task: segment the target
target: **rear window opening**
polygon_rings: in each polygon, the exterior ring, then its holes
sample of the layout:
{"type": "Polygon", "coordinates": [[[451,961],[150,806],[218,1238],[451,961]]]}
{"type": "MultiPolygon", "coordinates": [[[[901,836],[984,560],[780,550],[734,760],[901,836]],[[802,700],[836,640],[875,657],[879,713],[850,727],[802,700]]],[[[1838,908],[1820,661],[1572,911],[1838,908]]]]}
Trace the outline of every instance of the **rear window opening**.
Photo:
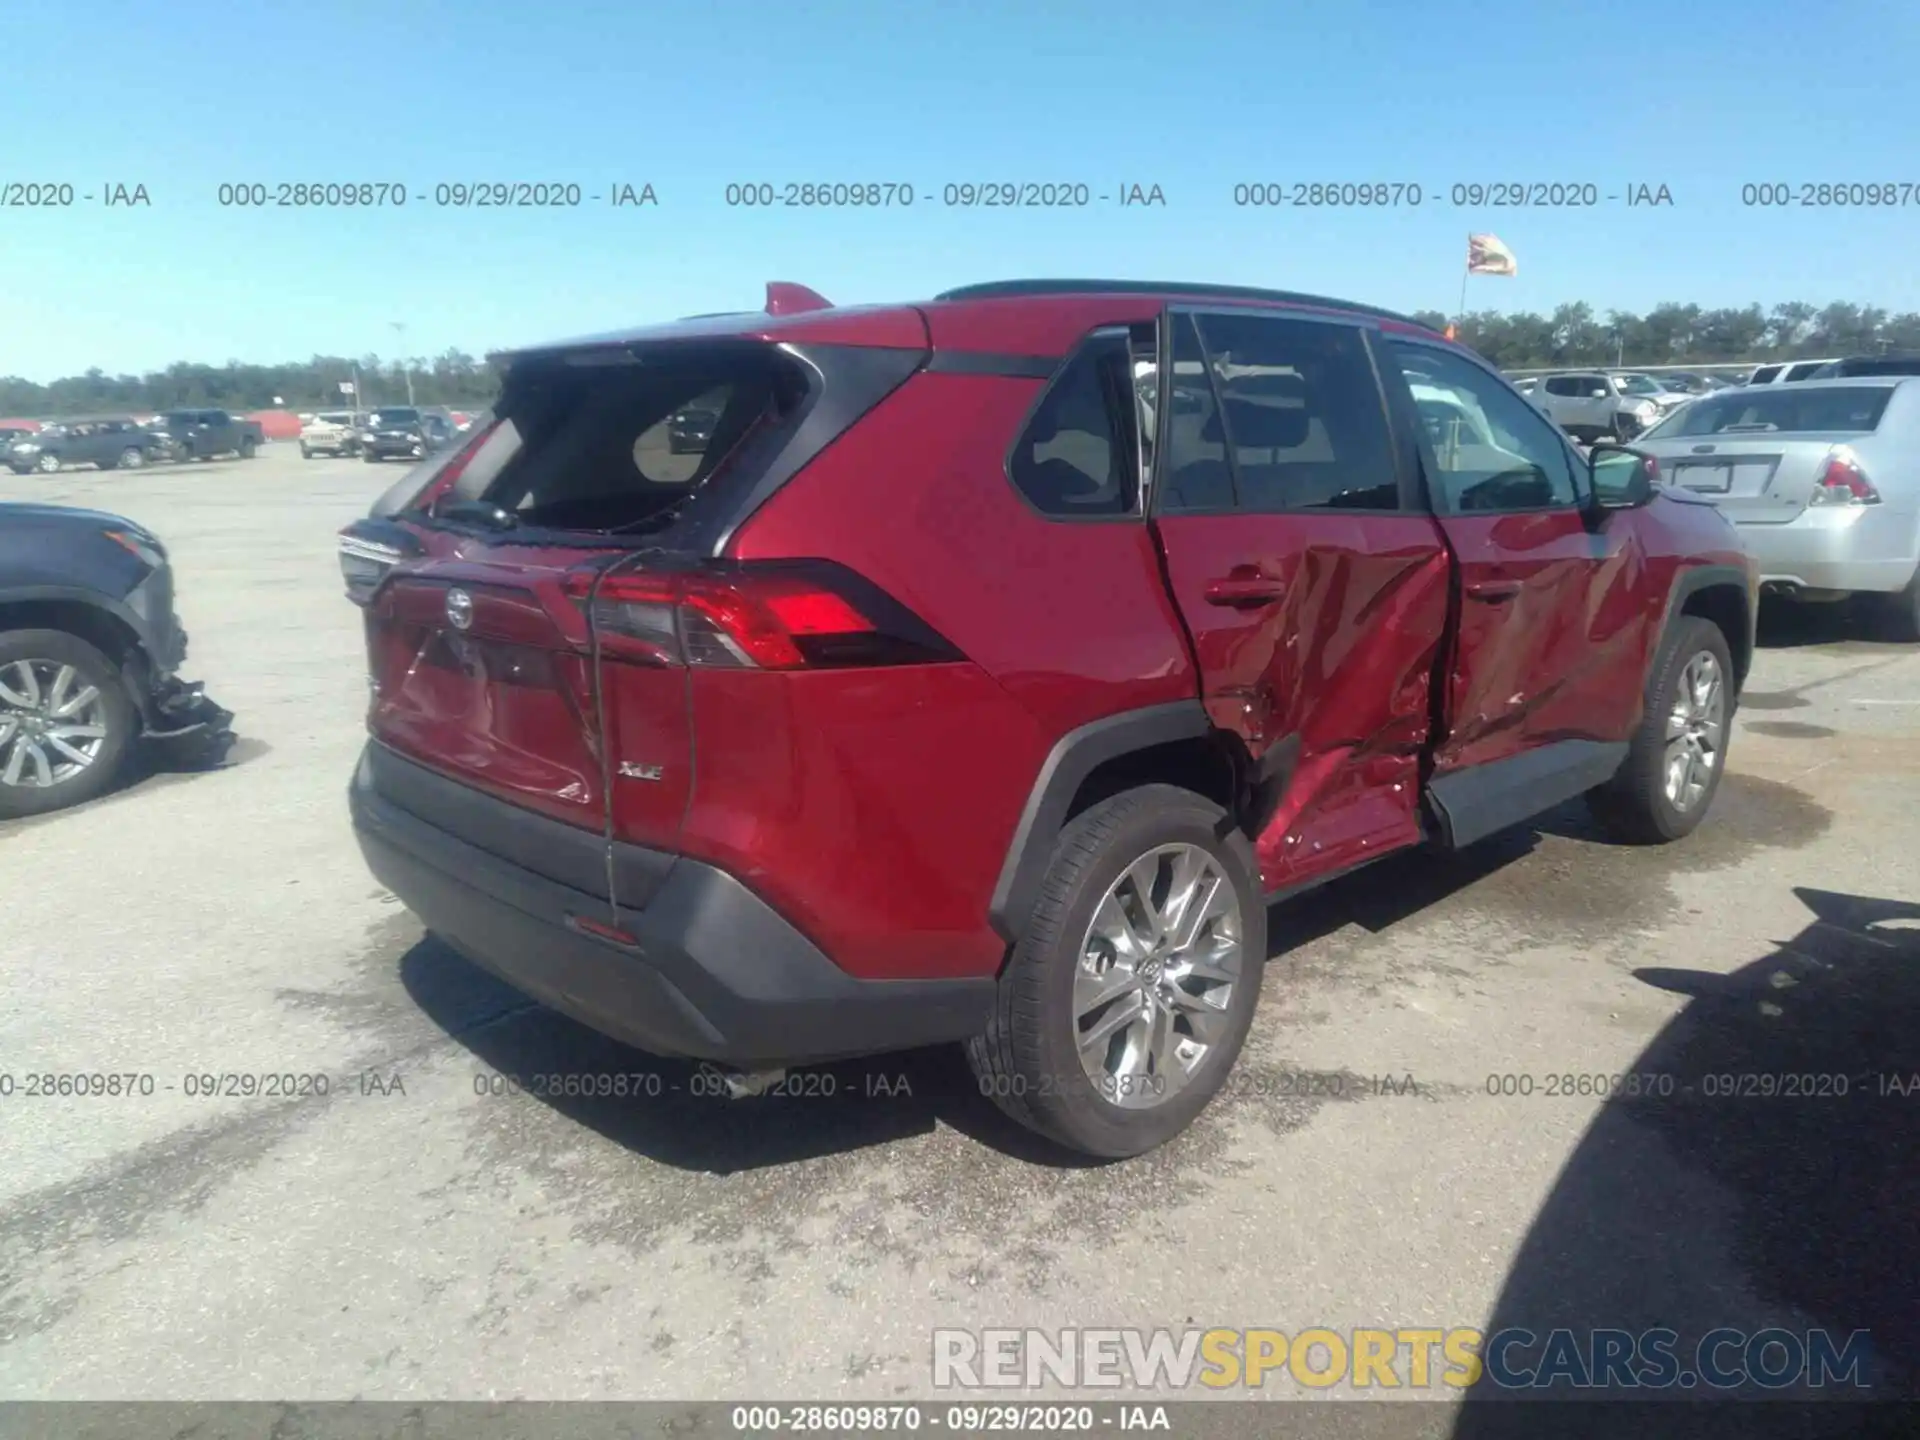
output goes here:
{"type": "Polygon", "coordinates": [[[1746,388],[1695,400],[1648,433],[1647,439],[1778,433],[1865,434],[1877,430],[1893,392],[1890,386],[1824,387],[1805,389],[1754,390],[1746,388]]]}
{"type": "Polygon", "coordinates": [[[742,462],[751,441],[796,419],[809,393],[808,374],[771,345],[754,345],[661,347],[604,363],[574,363],[542,357],[509,374],[493,415],[496,422],[467,463],[450,497],[496,507],[522,528],[627,534],[663,528],[722,469],[742,462]]]}

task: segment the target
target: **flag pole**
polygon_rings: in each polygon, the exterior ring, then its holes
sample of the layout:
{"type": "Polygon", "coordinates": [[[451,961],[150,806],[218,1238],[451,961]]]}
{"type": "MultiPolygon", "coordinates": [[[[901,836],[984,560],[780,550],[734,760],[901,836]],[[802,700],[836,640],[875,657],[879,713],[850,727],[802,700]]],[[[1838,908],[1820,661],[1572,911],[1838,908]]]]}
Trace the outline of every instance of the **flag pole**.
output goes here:
{"type": "Polygon", "coordinates": [[[1464,322],[1464,307],[1467,290],[1467,285],[1471,275],[1471,260],[1463,272],[1463,276],[1458,307],[1456,313],[1456,324],[1464,322]]]}

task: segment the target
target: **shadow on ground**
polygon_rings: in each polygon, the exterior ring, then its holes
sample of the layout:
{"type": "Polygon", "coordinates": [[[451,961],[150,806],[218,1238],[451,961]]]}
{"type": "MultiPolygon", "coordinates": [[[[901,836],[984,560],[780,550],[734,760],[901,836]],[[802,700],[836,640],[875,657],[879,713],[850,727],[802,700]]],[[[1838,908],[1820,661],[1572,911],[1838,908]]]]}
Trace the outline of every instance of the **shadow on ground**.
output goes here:
{"type": "Polygon", "coordinates": [[[1011,1121],[980,1091],[958,1046],[938,1047],[792,1072],[783,1091],[738,1101],[724,1100],[709,1069],[690,1062],[659,1058],[625,1045],[530,1001],[430,935],[400,958],[401,983],[426,1014],[470,1051],[487,1073],[517,1079],[521,1087],[570,1120],[658,1163],[684,1169],[723,1174],[808,1160],[925,1134],[941,1122],[1009,1156],[1059,1168],[1098,1164],[1054,1146],[1011,1121]],[[568,1094],[568,1088],[599,1090],[620,1087],[625,1094],[568,1094]]]}
{"type": "MultiPolygon", "coordinates": [[[[1071,1167],[1092,1163],[1037,1138],[982,1095],[957,1046],[879,1057],[795,1074],[796,1092],[734,1103],[717,1101],[710,1077],[692,1065],[658,1060],[534,1004],[431,937],[400,958],[401,982],[425,1014],[494,1073],[524,1077],[570,1076],[590,1086],[624,1083],[626,1094],[565,1094],[548,1082],[538,1096],[565,1116],[661,1164],[724,1174],[876,1145],[946,1125],[1002,1153],[1034,1163],[1071,1167]]],[[[1455,855],[1419,850],[1397,856],[1269,911],[1269,955],[1286,956],[1349,925],[1377,935],[1416,919],[1456,897],[1511,920],[1517,932],[1602,944],[1628,927],[1661,923],[1675,907],[1665,879],[1677,870],[1734,864],[1759,845],[1795,847],[1825,829],[1827,814],[1790,788],[1742,775],[1730,775],[1706,824],[1683,846],[1652,849],[1606,843],[1579,801],[1455,855]]],[[[1266,985],[1271,996],[1288,984],[1311,987],[1316,977],[1269,967],[1266,985]]]]}
{"type": "MultiPolygon", "coordinates": [[[[1643,1052],[1634,1068],[1642,1092],[1607,1103],[1573,1155],[1522,1245],[1486,1333],[1520,1327],[1542,1338],[1555,1329],[1675,1330],[1682,1370],[1692,1370],[1693,1345],[1714,1328],[1826,1330],[1842,1348],[1856,1330],[1869,1332],[1862,1371],[1874,1397],[1914,1397],[1920,1384],[1920,1150],[1920,904],[1798,888],[1811,919],[1800,933],[1731,975],[1674,968],[1643,968],[1638,979],[1691,1001],[1643,1052]]],[[[1629,1436],[1682,1432],[1680,1417],[1625,1400],[1540,1411],[1476,1391],[1457,1416],[1456,1440],[1525,1434],[1629,1436]]],[[[1897,1434],[1917,1418],[1908,1410],[1787,1406],[1689,1407],[1684,1434],[1897,1434]]],[[[1517,1368],[1539,1364],[1545,1344],[1510,1351],[1517,1368]]],[[[1663,1395],[1699,1399],[1713,1391],[1683,1383],[1663,1395]]],[[[1842,1384],[1826,1393],[1856,1400],[1863,1392],[1842,1384]]],[[[1582,1393],[1563,1383],[1554,1393],[1565,1399],[1582,1393]]]]}
{"type": "Polygon", "coordinates": [[[1763,600],[1758,617],[1756,643],[1763,649],[1786,649],[1821,646],[1863,650],[1900,649],[1900,643],[1887,639],[1880,596],[1863,595],[1828,603],[1800,603],[1770,598],[1763,600]]]}
{"type": "Polygon", "coordinates": [[[196,777],[245,765],[271,752],[266,741],[239,735],[228,745],[211,750],[201,746],[149,741],[134,748],[113,783],[99,795],[84,804],[0,823],[0,838],[25,833],[40,826],[54,824],[71,815],[110,806],[128,798],[189,781],[196,777]]]}

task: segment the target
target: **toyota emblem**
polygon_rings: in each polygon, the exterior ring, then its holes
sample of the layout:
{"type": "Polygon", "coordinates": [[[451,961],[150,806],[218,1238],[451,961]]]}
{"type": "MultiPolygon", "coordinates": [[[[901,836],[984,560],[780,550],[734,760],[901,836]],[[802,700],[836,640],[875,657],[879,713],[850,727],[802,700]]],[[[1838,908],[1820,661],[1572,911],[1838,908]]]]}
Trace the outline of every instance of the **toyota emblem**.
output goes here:
{"type": "Polygon", "coordinates": [[[455,629],[464,632],[471,627],[473,620],[473,600],[469,593],[459,588],[455,588],[448,591],[445,607],[448,620],[455,629]]]}

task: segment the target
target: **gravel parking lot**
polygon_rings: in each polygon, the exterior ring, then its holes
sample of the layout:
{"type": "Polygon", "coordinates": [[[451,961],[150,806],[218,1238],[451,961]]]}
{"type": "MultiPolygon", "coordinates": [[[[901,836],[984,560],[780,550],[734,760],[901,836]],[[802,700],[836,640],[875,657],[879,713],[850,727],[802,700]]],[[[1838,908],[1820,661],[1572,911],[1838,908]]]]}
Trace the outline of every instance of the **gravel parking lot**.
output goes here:
{"type": "Polygon", "coordinates": [[[193,677],[236,713],[241,742],[222,771],[148,776],[82,810],[0,828],[0,1068],[17,1086],[0,1104],[0,1398],[887,1398],[930,1395],[934,1326],[1433,1326],[1533,1324],[1868,1328],[1887,1371],[1909,1375],[1920,1346],[1920,1247],[1912,1203],[1920,1095],[1884,1094],[1879,1075],[1920,1073],[1920,653],[1854,637],[1840,615],[1768,623],[1715,813],[1690,842],[1656,853],[1600,843],[1574,807],[1459,858],[1401,857],[1278,912],[1261,1018],[1231,1095],[1188,1135],[1144,1160],[1108,1167],[1065,1164],[999,1118],[946,1051],[840,1068],[827,1095],[729,1102],[692,1095],[688,1070],[632,1053],[526,1002],[435,944],[367,875],[348,829],[343,790],[361,741],[365,686],[358,613],[341,596],[333,534],[400,472],[273,447],[251,462],[0,479],[0,495],[110,508],[158,531],[176,557],[193,677]],[[1845,1097],[1704,1099],[1704,1075],[1845,1073],[1845,1097]],[[488,1076],[621,1073],[659,1094],[600,1099],[492,1092],[488,1076]],[[23,1099],[25,1076],[48,1072],[152,1075],[150,1095],[23,1099]],[[276,1097],[189,1094],[196,1074],[324,1075],[328,1093],[276,1097]],[[1674,1075],[1669,1099],[1603,1098],[1549,1076],[1674,1075]]]}

